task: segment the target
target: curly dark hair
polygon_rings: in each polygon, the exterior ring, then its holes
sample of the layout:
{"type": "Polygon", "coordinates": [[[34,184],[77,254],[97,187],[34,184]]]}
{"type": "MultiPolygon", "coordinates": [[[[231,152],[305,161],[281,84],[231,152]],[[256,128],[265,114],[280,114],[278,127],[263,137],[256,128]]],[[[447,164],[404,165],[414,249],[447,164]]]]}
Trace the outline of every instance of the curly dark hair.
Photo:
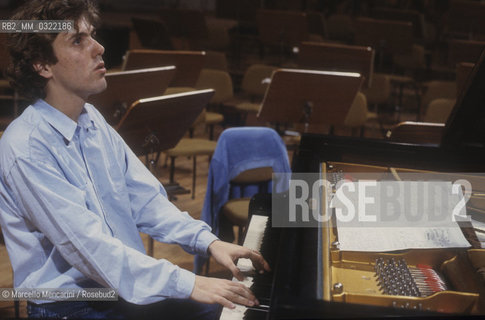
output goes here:
{"type": "MultiPolygon", "coordinates": [[[[38,63],[45,64],[54,64],[58,61],[56,57],[52,45],[58,33],[10,33],[7,41],[7,45],[10,56],[10,62],[7,68],[6,73],[12,87],[16,89],[21,95],[30,100],[34,101],[40,98],[45,98],[45,87],[47,83],[47,79],[39,75],[34,68],[34,64],[38,63]]],[[[84,16],[93,26],[99,25],[99,14],[96,4],[91,0],[31,0],[22,5],[11,18],[13,20],[71,20],[75,22],[74,25],[77,31],[77,21],[84,16]]]]}

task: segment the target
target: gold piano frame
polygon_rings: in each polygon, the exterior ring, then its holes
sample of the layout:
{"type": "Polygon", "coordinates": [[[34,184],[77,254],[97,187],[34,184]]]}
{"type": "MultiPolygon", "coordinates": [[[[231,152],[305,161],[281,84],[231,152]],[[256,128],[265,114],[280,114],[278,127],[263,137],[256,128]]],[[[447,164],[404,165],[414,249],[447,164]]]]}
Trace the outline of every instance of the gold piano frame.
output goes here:
{"type": "MultiPolygon", "coordinates": [[[[448,313],[473,314],[483,314],[485,309],[484,302],[484,278],[476,271],[481,268],[485,269],[485,249],[412,249],[389,253],[385,252],[359,252],[341,251],[338,247],[338,236],[335,222],[330,219],[322,227],[323,244],[322,248],[323,284],[323,300],[328,301],[432,311],[448,313]],[[374,270],[375,262],[377,258],[392,259],[404,259],[411,268],[421,264],[427,264],[442,274],[452,290],[441,291],[425,297],[390,295],[384,293],[380,290],[374,270]]],[[[457,175],[435,172],[335,162],[329,162],[321,164],[321,173],[324,178],[327,173],[338,172],[366,172],[371,173],[373,178],[377,178],[381,175],[391,173],[397,181],[400,173],[420,173],[435,174],[442,179],[455,180],[457,175]]],[[[480,192],[470,198],[467,208],[478,213],[485,207],[485,199],[480,192]]],[[[467,175],[475,185],[485,188],[485,177],[467,175]]],[[[323,202],[321,208],[326,211],[327,191],[325,189],[321,198],[323,202]]]]}

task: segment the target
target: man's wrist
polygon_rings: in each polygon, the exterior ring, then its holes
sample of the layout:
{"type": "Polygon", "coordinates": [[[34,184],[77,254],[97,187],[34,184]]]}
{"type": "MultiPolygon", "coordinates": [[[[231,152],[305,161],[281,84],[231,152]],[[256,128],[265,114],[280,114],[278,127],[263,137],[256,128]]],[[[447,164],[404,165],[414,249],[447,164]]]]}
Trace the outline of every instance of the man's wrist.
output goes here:
{"type": "Polygon", "coordinates": [[[211,249],[215,246],[213,245],[218,245],[215,243],[222,241],[219,239],[215,239],[214,241],[210,243],[207,249],[207,253],[209,256],[212,255],[211,249]]]}
{"type": "Polygon", "coordinates": [[[208,255],[209,253],[209,247],[214,241],[218,240],[217,236],[216,236],[209,231],[207,230],[203,230],[199,235],[197,239],[196,249],[199,254],[204,254],[208,255]]]}

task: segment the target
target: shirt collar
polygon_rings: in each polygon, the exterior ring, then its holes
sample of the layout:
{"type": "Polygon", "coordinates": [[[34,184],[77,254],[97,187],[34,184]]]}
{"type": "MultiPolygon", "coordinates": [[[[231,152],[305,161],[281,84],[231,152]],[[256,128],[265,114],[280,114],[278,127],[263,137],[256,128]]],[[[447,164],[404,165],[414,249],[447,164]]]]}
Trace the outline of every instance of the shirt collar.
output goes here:
{"type": "Polygon", "coordinates": [[[94,128],[94,123],[91,119],[88,112],[84,106],[83,109],[78,119],[77,123],[66,115],[43,100],[39,99],[34,103],[34,107],[38,110],[46,121],[55,129],[69,142],[73,139],[77,126],[79,126],[86,129],[92,127],[94,128]]]}

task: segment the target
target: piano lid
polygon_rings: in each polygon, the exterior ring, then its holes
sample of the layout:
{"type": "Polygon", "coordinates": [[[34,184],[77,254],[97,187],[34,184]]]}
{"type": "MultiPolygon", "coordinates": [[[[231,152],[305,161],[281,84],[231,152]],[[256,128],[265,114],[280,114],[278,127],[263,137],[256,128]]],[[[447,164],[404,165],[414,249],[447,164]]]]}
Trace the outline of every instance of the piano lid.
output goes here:
{"type": "Polygon", "coordinates": [[[463,90],[458,93],[457,101],[447,121],[441,141],[441,146],[447,148],[460,148],[464,147],[481,148],[485,148],[485,50],[482,50],[480,57],[466,82],[463,90]]]}

